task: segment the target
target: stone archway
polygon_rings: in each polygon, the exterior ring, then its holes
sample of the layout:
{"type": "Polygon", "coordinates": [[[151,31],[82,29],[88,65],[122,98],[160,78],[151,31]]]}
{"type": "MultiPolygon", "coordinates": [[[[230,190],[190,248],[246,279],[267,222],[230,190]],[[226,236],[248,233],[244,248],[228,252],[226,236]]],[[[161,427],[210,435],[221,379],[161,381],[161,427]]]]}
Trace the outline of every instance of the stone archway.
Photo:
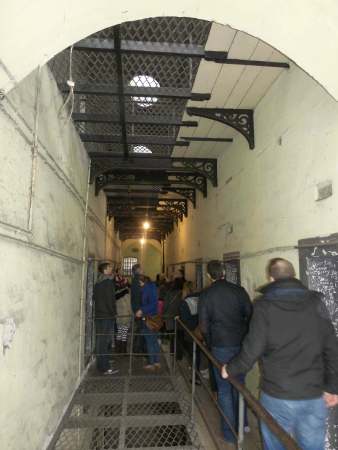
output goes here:
{"type": "Polygon", "coordinates": [[[50,0],[33,0],[24,4],[19,0],[7,1],[2,8],[3,20],[0,43],[0,87],[6,92],[39,65],[43,64],[56,54],[73,43],[99,30],[122,22],[157,16],[187,16],[226,24],[260,38],[285,54],[323,85],[332,96],[338,99],[338,84],[336,73],[338,62],[332,56],[338,54],[338,30],[336,26],[338,15],[338,4],[332,1],[325,4],[318,2],[309,3],[305,0],[298,0],[297,5],[291,0],[276,0],[272,6],[268,0],[253,0],[249,3],[213,0],[206,2],[199,0],[173,0],[169,4],[152,0],[136,3],[132,0],[126,0],[118,6],[114,5],[108,0],[102,0],[99,6],[89,0],[75,0],[71,3],[66,0],[57,2],[50,0]]]}

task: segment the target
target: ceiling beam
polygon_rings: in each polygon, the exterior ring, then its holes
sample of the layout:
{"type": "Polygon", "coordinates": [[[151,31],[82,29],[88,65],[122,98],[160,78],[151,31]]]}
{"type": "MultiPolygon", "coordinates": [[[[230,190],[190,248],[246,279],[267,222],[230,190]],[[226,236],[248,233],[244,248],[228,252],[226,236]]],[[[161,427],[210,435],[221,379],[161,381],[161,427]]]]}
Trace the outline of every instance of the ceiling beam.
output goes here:
{"type": "Polygon", "coordinates": [[[103,143],[116,144],[124,144],[125,137],[127,145],[160,145],[171,146],[188,147],[190,142],[182,141],[176,141],[176,138],[164,136],[156,136],[158,135],[150,136],[145,135],[135,136],[119,136],[111,135],[89,134],[80,133],[80,137],[83,142],[103,143]]]}
{"type": "MultiPolygon", "coordinates": [[[[144,54],[159,55],[189,57],[195,57],[224,64],[235,65],[246,65],[264,67],[284,68],[288,69],[290,67],[288,63],[284,62],[265,61],[229,58],[228,57],[228,52],[214,51],[207,51],[202,45],[159,42],[136,41],[128,40],[121,40],[121,46],[120,51],[123,53],[144,54]]],[[[105,38],[85,38],[74,45],[74,50],[84,50],[105,51],[114,52],[116,49],[114,40],[105,38]]]]}
{"type": "Polygon", "coordinates": [[[128,186],[115,188],[104,188],[106,195],[114,195],[122,197],[126,199],[129,196],[135,196],[136,199],[138,195],[142,195],[146,194],[148,198],[156,198],[160,195],[165,195],[169,193],[174,193],[180,195],[188,200],[192,202],[194,209],[196,206],[196,193],[195,189],[191,188],[173,187],[168,187],[162,188],[157,192],[151,189],[130,189],[128,186]]]}
{"type": "Polygon", "coordinates": [[[122,58],[120,50],[121,46],[120,31],[120,26],[118,25],[113,28],[114,36],[114,42],[116,53],[117,80],[118,86],[119,113],[120,117],[121,133],[121,143],[123,144],[124,156],[127,159],[129,155],[129,149],[127,141],[127,129],[125,117],[124,91],[123,71],[122,62],[122,58]]]}
{"type": "Polygon", "coordinates": [[[160,172],[156,172],[150,176],[145,176],[141,171],[140,175],[127,173],[122,174],[106,173],[95,178],[95,195],[98,195],[101,189],[104,189],[109,186],[128,186],[128,188],[132,186],[152,186],[157,189],[175,189],[182,186],[186,188],[190,188],[199,190],[205,198],[207,195],[207,181],[205,177],[199,174],[193,173],[177,173],[163,174],[160,172]]]}
{"type": "Polygon", "coordinates": [[[181,139],[185,141],[194,142],[233,142],[233,139],[231,138],[226,138],[208,137],[198,137],[194,136],[192,137],[188,137],[182,136],[181,139]]]}
{"type": "MultiPolygon", "coordinates": [[[[178,88],[154,87],[124,86],[122,95],[125,97],[165,98],[184,99],[195,101],[205,101],[211,99],[211,94],[207,93],[192,93],[190,88],[178,88]]],[[[90,95],[115,96],[121,95],[118,86],[112,86],[107,84],[85,83],[76,83],[73,91],[76,94],[90,95]]],[[[68,93],[70,88],[66,83],[60,83],[58,86],[60,91],[64,93],[68,93]]],[[[133,101],[139,101],[137,99],[133,101]]]]}
{"type": "MultiPolygon", "coordinates": [[[[211,61],[221,62],[227,58],[227,52],[217,51],[206,51],[202,45],[175,43],[138,41],[128,40],[121,40],[121,45],[120,49],[121,53],[145,54],[170,56],[189,57],[193,57],[205,59],[211,61]]],[[[74,45],[72,49],[81,51],[82,50],[105,51],[112,52],[116,51],[116,48],[114,40],[105,38],[85,38],[74,45]]]]}
{"type": "Polygon", "coordinates": [[[119,155],[110,154],[107,152],[100,152],[97,156],[94,151],[88,154],[92,158],[91,179],[93,179],[100,174],[124,171],[134,172],[137,171],[165,171],[168,175],[172,172],[180,173],[195,172],[205,177],[210,180],[212,184],[216,187],[218,178],[217,173],[217,158],[194,158],[170,157],[142,156],[133,156],[127,161],[123,160],[119,155]],[[104,159],[106,156],[107,162],[104,159]]]}
{"type": "MultiPolygon", "coordinates": [[[[183,121],[179,118],[167,117],[163,117],[159,116],[157,117],[141,115],[134,116],[126,114],[125,119],[127,124],[141,124],[173,126],[186,127],[198,127],[198,121],[183,121]]],[[[119,114],[106,114],[84,113],[73,113],[72,118],[74,122],[106,123],[120,123],[120,119],[119,114]]]]}

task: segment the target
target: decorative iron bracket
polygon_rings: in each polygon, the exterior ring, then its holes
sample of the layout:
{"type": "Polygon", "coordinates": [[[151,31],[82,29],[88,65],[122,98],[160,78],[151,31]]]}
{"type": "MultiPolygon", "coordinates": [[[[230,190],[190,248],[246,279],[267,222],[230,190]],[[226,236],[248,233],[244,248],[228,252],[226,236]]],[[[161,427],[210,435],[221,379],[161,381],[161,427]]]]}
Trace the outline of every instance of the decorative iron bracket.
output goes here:
{"type": "Polygon", "coordinates": [[[212,158],[172,158],[173,162],[172,163],[173,167],[178,167],[182,164],[184,168],[192,169],[198,173],[209,179],[214,187],[217,187],[218,180],[217,179],[217,158],[210,159],[212,158]]]}
{"type": "Polygon", "coordinates": [[[189,188],[185,188],[172,187],[163,189],[168,192],[176,193],[182,196],[188,200],[192,202],[194,209],[196,208],[196,193],[195,189],[189,188]]]}
{"type": "MultiPolygon", "coordinates": [[[[176,180],[188,185],[189,185],[194,188],[199,190],[203,195],[203,197],[207,198],[207,181],[205,177],[201,175],[193,175],[175,174],[175,176],[176,180]]],[[[175,180],[171,180],[172,183],[175,184],[175,180]]],[[[169,174],[169,178],[173,175],[169,174]]]]}
{"type": "Polygon", "coordinates": [[[208,108],[188,107],[186,110],[188,115],[201,117],[220,122],[233,128],[243,135],[248,142],[250,149],[254,149],[255,145],[254,134],[254,114],[253,110],[249,109],[235,109],[213,108],[208,108]]]}

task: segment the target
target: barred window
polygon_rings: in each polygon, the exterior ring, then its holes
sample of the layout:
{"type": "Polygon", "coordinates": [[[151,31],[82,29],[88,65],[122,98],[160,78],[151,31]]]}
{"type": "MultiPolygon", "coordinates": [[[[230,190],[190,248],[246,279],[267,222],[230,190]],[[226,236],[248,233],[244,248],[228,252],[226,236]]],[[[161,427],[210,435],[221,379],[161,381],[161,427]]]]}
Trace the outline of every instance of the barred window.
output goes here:
{"type": "Polygon", "coordinates": [[[124,258],[123,259],[123,274],[126,276],[131,276],[132,274],[132,267],[136,264],[138,263],[138,259],[135,257],[126,257],[124,258]]]}

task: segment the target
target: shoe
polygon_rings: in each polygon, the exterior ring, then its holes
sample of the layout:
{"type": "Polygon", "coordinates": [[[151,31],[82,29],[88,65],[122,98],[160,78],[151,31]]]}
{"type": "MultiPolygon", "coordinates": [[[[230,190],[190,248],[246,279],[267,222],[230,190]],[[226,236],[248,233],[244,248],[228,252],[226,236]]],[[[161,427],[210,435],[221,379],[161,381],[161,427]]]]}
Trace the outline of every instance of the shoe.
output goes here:
{"type": "Polygon", "coordinates": [[[156,370],[160,370],[161,368],[161,364],[160,363],[156,363],[155,362],[154,367],[156,370]]]}
{"type": "Polygon", "coordinates": [[[150,364],[149,364],[145,366],[144,365],[143,369],[149,371],[153,371],[155,370],[155,366],[150,364]]]}
{"type": "Polygon", "coordinates": [[[250,426],[245,426],[244,429],[245,434],[246,433],[250,433],[251,431],[251,430],[250,426]]]}
{"type": "Polygon", "coordinates": [[[109,369],[102,374],[104,375],[114,375],[120,372],[119,371],[118,369],[109,369]]]}

